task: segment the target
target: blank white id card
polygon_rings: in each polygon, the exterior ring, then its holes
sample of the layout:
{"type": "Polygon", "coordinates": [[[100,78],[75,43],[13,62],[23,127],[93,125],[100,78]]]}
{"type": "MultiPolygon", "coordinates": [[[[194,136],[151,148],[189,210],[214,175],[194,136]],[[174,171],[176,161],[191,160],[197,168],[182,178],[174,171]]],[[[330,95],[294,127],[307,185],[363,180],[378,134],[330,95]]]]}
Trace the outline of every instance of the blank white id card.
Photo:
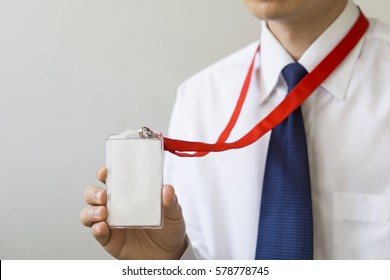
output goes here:
{"type": "Polygon", "coordinates": [[[162,228],[162,137],[141,138],[135,130],[129,130],[123,133],[109,137],[106,143],[106,157],[107,177],[106,181],[107,191],[107,208],[108,212],[107,221],[111,228],[125,228],[129,227],[158,228],[162,228]]]}

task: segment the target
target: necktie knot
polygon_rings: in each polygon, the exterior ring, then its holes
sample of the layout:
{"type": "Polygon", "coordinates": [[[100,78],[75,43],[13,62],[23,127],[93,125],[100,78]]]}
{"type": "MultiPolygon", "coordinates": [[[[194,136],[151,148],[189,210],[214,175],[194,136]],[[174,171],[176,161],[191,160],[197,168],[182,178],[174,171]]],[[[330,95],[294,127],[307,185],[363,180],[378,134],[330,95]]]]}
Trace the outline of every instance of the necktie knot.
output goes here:
{"type": "Polygon", "coordinates": [[[305,77],[308,73],[306,69],[300,64],[296,62],[297,63],[293,63],[289,64],[283,68],[282,73],[283,76],[287,84],[288,88],[288,92],[289,92],[305,77]]]}

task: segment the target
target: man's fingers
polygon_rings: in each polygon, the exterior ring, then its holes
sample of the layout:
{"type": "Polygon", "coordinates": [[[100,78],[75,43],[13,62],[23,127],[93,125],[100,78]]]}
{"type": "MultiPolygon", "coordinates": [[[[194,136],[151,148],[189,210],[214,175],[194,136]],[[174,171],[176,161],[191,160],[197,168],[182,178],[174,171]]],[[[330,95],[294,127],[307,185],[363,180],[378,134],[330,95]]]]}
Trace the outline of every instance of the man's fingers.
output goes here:
{"type": "Polygon", "coordinates": [[[107,215],[107,209],[103,206],[91,206],[82,210],[80,214],[80,220],[82,224],[88,227],[92,227],[93,225],[94,224],[105,220],[107,215]]]}
{"type": "Polygon", "coordinates": [[[92,234],[95,238],[102,246],[106,246],[110,238],[110,230],[107,223],[104,221],[102,221],[98,223],[94,223],[92,226],[92,234]]]}
{"type": "Polygon", "coordinates": [[[170,185],[165,185],[163,188],[163,199],[164,215],[167,219],[174,220],[181,219],[182,217],[182,212],[181,207],[175,194],[174,188],[170,185]]]}
{"type": "Polygon", "coordinates": [[[86,189],[84,193],[84,199],[87,204],[94,205],[105,205],[106,203],[107,198],[106,191],[103,189],[95,186],[91,186],[86,189]]]}
{"type": "Polygon", "coordinates": [[[99,179],[102,183],[106,183],[107,171],[106,167],[102,167],[97,171],[97,175],[98,181],[99,179]]]}

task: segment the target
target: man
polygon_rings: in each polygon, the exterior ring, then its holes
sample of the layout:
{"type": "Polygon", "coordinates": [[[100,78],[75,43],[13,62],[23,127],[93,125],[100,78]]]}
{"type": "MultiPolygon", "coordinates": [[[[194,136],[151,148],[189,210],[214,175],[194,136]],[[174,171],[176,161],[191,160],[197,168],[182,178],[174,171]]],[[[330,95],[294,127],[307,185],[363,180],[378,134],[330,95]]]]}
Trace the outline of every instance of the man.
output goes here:
{"type": "MultiPolygon", "coordinates": [[[[390,258],[390,141],[390,85],[385,81],[390,69],[390,28],[370,19],[369,29],[341,63],[301,106],[306,138],[310,180],[312,223],[310,228],[313,239],[309,249],[314,259],[386,259],[390,258]]],[[[174,186],[166,185],[163,189],[164,228],[160,230],[110,230],[106,223],[106,192],[98,187],[90,187],[84,195],[89,206],[80,215],[83,224],[92,227],[92,234],[110,254],[117,258],[142,259],[156,258],[161,259],[196,258],[225,259],[257,259],[263,228],[260,216],[266,212],[261,207],[267,203],[262,198],[265,190],[271,133],[267,133],[253,144],[240,149],[210,154],[200,158],[181,158],[167,154],[165,166],[165,182],[174,186]]],[[[310,73],[346,35],[359,17],[359,11],[352,1],[344,0],[245,0],[246,5],[255,16],[263,20],[260,55],[256,54],[251,84],[238,120],[227,141],[232,143],[247,133],[285,98],[288,84],[283,72],[287,64],[298,62],[310,73]]],[[[180,86],[171,121],[169,136],[173,138],[211,143],[215,142],[232,114],[249,65],[259,43],[255,43],[200,72],[180,86]]],[[[106,174],[104,168],[98,171],[98,178],[104,182],[106,174]]],[[[265,234],[278,235],[277,230],[265,234]]]]}

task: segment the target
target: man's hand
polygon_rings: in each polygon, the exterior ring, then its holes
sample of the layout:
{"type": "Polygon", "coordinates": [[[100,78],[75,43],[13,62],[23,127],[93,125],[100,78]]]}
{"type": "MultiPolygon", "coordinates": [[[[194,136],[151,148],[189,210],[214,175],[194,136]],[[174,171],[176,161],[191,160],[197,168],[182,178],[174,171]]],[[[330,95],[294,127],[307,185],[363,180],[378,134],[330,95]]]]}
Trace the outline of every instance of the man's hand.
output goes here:
{"type": "MultiPolygon", "coordinates": [[[[95,186],[87,188],[84,194],[84,199],[90,205],[80,213],[80,220],[82,224],[92,228],[92,234],[103,247],[109,253],[114,257],[120,259],[179,259],[184,252],[187,246],[187,242],[185,230],[185,225],[180,205],[175,194],[173,186],[167,185],[163,186],[163,202],[164,212],[163,229],[110,229],[105,221],[107,214],[107,210],[106,206],[107,195],[105,190],[95,186]]],[[[97,177],[101,182],[105,183],[107,173],[106,168],[102,167],[97,173],[97,177]]]]}

